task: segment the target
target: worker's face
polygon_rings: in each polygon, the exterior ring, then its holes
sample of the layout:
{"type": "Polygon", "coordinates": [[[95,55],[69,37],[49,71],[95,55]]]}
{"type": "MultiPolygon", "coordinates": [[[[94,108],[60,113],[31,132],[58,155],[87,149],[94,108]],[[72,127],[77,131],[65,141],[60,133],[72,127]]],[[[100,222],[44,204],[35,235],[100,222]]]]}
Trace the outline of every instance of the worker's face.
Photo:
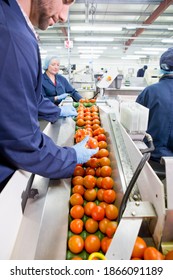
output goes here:
{"type": "Polygon", "coordinates": [[[69,7],[75,0],[32,0],[31,2],[31,6],[30,19],[32,23],[35,27],[37,27],[42,30],[44,30],[53,25],[57,22],[65,22],[67,19],[68,15],[69,7]]]}
{"type": "Polygon", "coordinates": [[[60,68],[60,62],[56,59],[52,59],[50,62],[50,63],[47,70],[49,73],[54,75],[58,73],[60,68]]]}

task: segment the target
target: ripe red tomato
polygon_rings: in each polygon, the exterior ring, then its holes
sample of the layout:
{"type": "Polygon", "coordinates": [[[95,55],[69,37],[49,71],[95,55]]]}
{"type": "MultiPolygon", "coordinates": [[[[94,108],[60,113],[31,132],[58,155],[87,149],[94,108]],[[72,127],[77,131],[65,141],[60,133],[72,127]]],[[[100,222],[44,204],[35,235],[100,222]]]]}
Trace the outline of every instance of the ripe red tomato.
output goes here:
{"type": "Polygon", "coordinates": [[[70,198],[70,203],[72,206],[77,205],[82,205],[84,201],[82,195],[78,193],[75,193],[71,195],[70,198]]]}
{"type": "Polygon", "coordinates": [[[99,163],[101,167],[104,166],[110,166],[111,164],[111,162],[109,158],[107,157],[103,157],[99,159],[99,163]]]}
{"type": "Polygon", "coordinates": [[[132,253],[131,257],[134,258],[143,258],[144,256],[144,252],[147,247],[147,245],[144,239],[138,236],[136,239],[132,253]]]}
{"type": "Polygon", "coordinates": [[[106,141],[106,135],[104,134],[99,134],[97,138],[98,142],[102,141],[106,141]]]}
{"type": "Polygon", "coordinates": [[[114,182],[112,178],[110,177],[104,177],[101,182],[101,187],[105,189],[112,189],[114,185],[114,182]]]}
{"type": "Polygon", "coordinates": [[[96,206],[95,202],[87,202],[84,206],[84,211],[87,216],[91,216],[91,212],[94,207],[96,206]]]}
{"type": "Polygon", "coordinates": [[[85,175],[85,171],[83,167],[81,166],[76,166],[73,173],[74,176],[82,176],[83,177],[85,175]]]}
{"type": "Polygon", "coordinates": [[[96,184],[98,188],[102,188],[101,185],[103,178],[102,177],[98,177],[96,183],[96,184]]]}
{"type": "Polygon", "coordinates": [[[116,219],[118,216],[118,208],[113,204],[109,204],[106,206],[105,213],[106,217],[110,220],[116,220],[116,219]]]}
{"type": "Polygon", "coordinates": [[[101,127],[100,126],[100,125],[95,123],[95,124],[92,125],[92,129],[93,131],[101,127]]]}
{"type": "Polygon", "coordinates": [[[84,222],[80,219],[75,219],[71,221],[70,224],[70,229],[73,233],[78,234],[80,234],[83,230],[84,222]]]}
{"type": "Polygon", "coordinates": [[[94,201],[96,199],[97,193],[95,189],[93,188],[91,189],[87,189],[84,194],[84,197],[86,201],[94,201]]]}
{"type": "Polygon", "coordinates": [[[92,118],[92,123],[93,125],[96,124],[100,125],[101,123],[98,117],[94,117],[96,118],[92,118]]]}
{"type": "Polygon", "coordinates": [[[77,254],[81,252],[83,250],[84,246],[84,242],[83,238],[79,235],[74,235],[70,237],[68,241],[68,247],[71,252],[77,254]]]}
{"type": "Polygon", "coordinates": [[[83,186],[81,185],[75,185],[72,189],[72,193],[78,193],[82,195],[84,194],[85,190],[83,186]]]}
{"type": "Polygon", "coordinates": [[[173,250],[172,250],[168,252],[165,256],[165,260],[173,260],[173,250]]]}
{"type": "Polygon", "coordinates": [[[97,105],[93,105],[92,107],[91,105],[90,111],[93,112],[98,112],[99,110],[97,105]]]}
{"type": "Polygon", "coordinates": [[[111,238],[112,238],[116,230],[118,225],[116,221],[110,221],[107,226],[106,228],[106,232],[105,232],[108,237],[111,238]]]}
{"type": "Polygon", "coordinates": [[[98,167],[97,169],[96,167],[95,174],[97,177],[100,177],[101,175],[100,176],[101,168],[102,167],[98,167]]]}
{"type": "Polygon", "coordinates": [[[107,157],[109,156],[109,151],[106,149],[103,148],[101,149],[97,152],[97,156],[98,158],[107,157]]]}
{"type": "Polygon", "coordinates": [[[96,136],[100,134],[105,134],[105,132],[104,128],[100,127],[96,129],[93,131],[93,136],[96,136]]]}
{"type": "Polygon", "coordinates": [[[72,207],[71,206],[70,213],[71,217],[75,219],[78,218],[80,219],[81,218],[84,216],[84,207],[80,205],[76,205],[72,207]]]}
{"type": "Polygon", "coordinates": [[[103,201],[103,195],[105,191],[104,189],[99,189],[97,192],[97,198],[99,201],[103,201]]]}
{"type": "Polygon", "coordinates": [[[81,127],[85,125],[85,121],[81,118],[76,121],[77,126],[80,126],[81,127]]]}
{"type": "Polygon", "coordinates": [[[87,146],[92,149],[94,149],[98,147],[98,142],[95,138],[91,137],[90,137],[87,143],[87,146]]]}
{"type": "Polygon", "coordinates": [[[91,175],[86,175],[83,180],[83,186],[84,184],[85,188],[90,189],[95,187],[96,183],[96,181],[97,181],[95,177],[91,175]]]}
{"type": "Polygon", "coordinates": [[[97,168],[99,165],[99,160],[97,158],[93,157],[94,158],[90,158],[90,160],[85,164],[88,166],[92,168],[97,168]]]}
{"type": "Polygon", "coordinates": [[[97,206],[97,204],[91,211],[91,215],[94,220],[99,221],[103,219],[105,215],[105,211],[104,208],[100,207],[102,206],[97,206]]]}
{"type": "Polygon", "coordinates": [[[83,177],[81,176],[76,176],[72,178],[72,182],[73,186],[78,185],[83,185],[83,177]]]}
{"type": "Polygon", "coordinates": [[[86,176],[87,175],[91,175],[94,176],[95,174],[95,169],[90,167],[87,167],[85,171],[86,176]]]}
{"type": "Polygon", "coordinates": [[[163,254],[158,250],[154,247],[147,247],[144,252],[144,260],[164,260],[165,258],[163,254]]]}
{"type": "Polygon", "coordinates": [[[90,254],[94,252],[98,252],[100,249],[100,241],[99,237],[93,234],[90,234],[92,235],[87,236],[85,240],[84,247],[85,245],[85,250],[90,254]]]}
{"type": "Polygon", "coordinates": [[[95,233],[98,229],[98,222],[91,218],[88,218],[85,223],[85,228],[87,232],[91,233],[95,233]]]}
{"type": "Polygon", "coordinates": [[[102,238],[101,243],[101,248],[104,254],[105,253],[106,253],[109,247],[112,240],[112,238],[110,238],[106,236],[102,238]]]}
{"type": "Polygon", "coordinates": [[[105,211],[107,205],[108,205],[106,202],[102,201],[99,203],[100,208],[101,207],[104,208],[105,211]]]}
{"type": "Polygon", "coordinates": [[[107,203],[113,203],[115,200],[117,196],[117,193],[112,189],[107,189],[109,190],[104,190],[103,197],[103,201],[105,201],[107,203]]]}
{"type": "Polygon", "coordinates": [[[106,141],[99,141],[98,144],[99,149],[101,149],[105,148],[106,150],[107,146],[108,146],[106,141]]]}
{"type": "Polygon", "coordinates": [[[109,219],[105,218],[104,218],[100,221],[99,222],[99,229],[101,232],[105,234],[106,233],[106,229],[110,221],[109,219]]]}
{"type": "Polygon", "coordinates": [[[100,176],[103,177],[110,177],[112,173],[112,168],[109,166],[102,166],[100,172],[100,176]]]}

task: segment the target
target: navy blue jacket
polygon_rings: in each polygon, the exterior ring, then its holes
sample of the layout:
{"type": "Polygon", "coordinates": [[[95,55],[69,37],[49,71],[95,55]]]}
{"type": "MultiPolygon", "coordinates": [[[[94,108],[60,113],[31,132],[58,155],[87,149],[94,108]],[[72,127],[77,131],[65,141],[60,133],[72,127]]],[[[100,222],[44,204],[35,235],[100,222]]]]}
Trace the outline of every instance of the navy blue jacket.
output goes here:
{"type": "MultiPolygon", "coordinates": [[[[49,98],[53,103],[55,103],[54,97],[58,95],[60,95],[66,93],[70,94],[74,101],[78,102],[82,97],[81,96],[70,84],[66,78],[59,74],[56,74],[56,86],[47,75],[45,72],[43,75],[42,92],[44,96],[49,98]]],[[[58,103],[58,104],[61,102],[55,102],[58,103]]]]}
{"type": "Polygon", "coordinates": [[[149,119],[147,132],[152,136],[155,147],[154,153],[153,151],[150,157],[154,160],[159,161],[162,156],[173,156],[173,76],[166,75],[161,78],[159,82],[151,85],[145,88],[142,93],[138,96],[136,102],[137,102],[146,107],[149,108],[149,119]]]}
{"type": "Polygon", "coordinates": [[[60,114],[61,109],[56,106],[48,99],[43,97],[41,93],[42,89],[42,70],[38,44],[34,34],[29,27],[16,1],[12,0],[0,0],[0,101],[0,110],[1,114],[0,129],[0,183],[16,170],[21,169],[50,178],[66,178],[72,176],[77,161],[75,149],[68,147],[60,148],[47,136],[40,131],[38,119],[38,115],[47,120],[52,122],[56,121],[60,114]]]}
{"type": "Polygon", "coordinates": [[[144,77],[145,69],[142,68],[138,70],[137,73],[137,77],[144,77]]]}

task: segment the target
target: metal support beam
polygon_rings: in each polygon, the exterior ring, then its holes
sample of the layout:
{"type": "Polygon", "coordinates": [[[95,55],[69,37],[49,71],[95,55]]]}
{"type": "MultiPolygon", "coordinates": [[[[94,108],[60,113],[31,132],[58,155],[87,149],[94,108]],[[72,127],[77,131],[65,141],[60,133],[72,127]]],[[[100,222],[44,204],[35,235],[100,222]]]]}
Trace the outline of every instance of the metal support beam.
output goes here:
{"type": "MultiPolygon", "coordinates": [[[[145,24],[147,25],[151,24],[167,9],[172,3],[173,5],[173,0],[164,0],[157,8],[148,18],[148,19],[143,22],[144,26],[145,24]]],[[[134,37],[125,42],[125,50],[129,49],[128,48],[132,43],[135,39],[137,37],[142,33],[144,32],[145,28],[140,28],[138,29],[137,29],[135,33],[130,37],[134,37]]]]}

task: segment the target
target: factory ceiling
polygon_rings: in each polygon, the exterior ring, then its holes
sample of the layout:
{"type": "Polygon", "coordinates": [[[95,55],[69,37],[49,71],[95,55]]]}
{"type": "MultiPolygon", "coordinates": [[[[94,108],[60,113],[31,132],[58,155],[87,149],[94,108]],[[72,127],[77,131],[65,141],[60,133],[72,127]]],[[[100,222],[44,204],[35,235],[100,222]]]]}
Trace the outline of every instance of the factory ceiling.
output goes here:
{"type": "Polygon", "coordinates": [[[170,47],[173,47],[173,0],[150,0],[89,0],[77,0],[70,8],[68,19],[66,23],[58,23],[44,31],[37,30],[39,37],[39,42],[43,58],[47,54],[57,54],[63,57],[69,55],[74,58],[79,58],[79,56],[89,54],[94,59],[100,56],[100,58],[121,58],[129,56],[135,57],[139,59],[145,57],[149,59],[153,59],[158,58],[163,51],[170,47]]]}

